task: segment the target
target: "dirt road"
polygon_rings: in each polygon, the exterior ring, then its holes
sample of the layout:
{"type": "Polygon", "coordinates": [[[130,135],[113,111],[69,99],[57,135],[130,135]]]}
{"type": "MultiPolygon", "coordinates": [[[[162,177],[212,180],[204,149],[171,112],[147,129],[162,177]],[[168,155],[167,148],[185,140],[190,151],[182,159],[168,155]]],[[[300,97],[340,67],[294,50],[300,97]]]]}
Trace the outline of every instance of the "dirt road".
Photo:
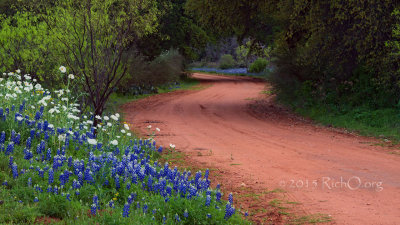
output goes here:
{"type": "Polygon", "coordinates": [[[343,133],[327,128],[318,127],[293,116],[278,108],[268,98],[257,102],[266,84],[249,79],[198,74],[194,74],[194,77],[211,86],[199,91],[184,91],[171,94],[157,96],[124,105],[125,118],[127,122],[135,124],[144,134],[148,132],[146,128],[149,124],[162,130],[156,137],[159,145],[167,146],[171,143],[175,144],[177,149],[184,152],[198,152],[209,153],[193,159],[224,170],[231,171],[238,176],[232,177],[232,182],[240,183],[250,179],[268,188],[281,188],[287,191],[292,200],[302,203],[299,207],[309,214],[319,213],[331,215],[336,224],[400,224],[400,156],[389,154],[380,147],[368,144],[377,140],[343,133]],[[257,113],[260,109],[264,111],[263,115],[257,113]]]}

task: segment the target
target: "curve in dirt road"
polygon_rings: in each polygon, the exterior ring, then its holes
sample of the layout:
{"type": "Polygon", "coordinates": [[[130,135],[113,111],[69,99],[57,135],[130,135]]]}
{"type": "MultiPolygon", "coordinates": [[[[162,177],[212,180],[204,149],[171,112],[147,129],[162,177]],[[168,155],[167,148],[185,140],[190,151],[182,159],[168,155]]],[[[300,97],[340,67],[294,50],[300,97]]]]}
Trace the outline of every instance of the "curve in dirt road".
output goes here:
{"type": "Polygon", "coordinates": [[[123,105],[126,121],[134,124],[146,135],[146,127],[150,124],[162,130],[156,139],[160,145],[167,146],[173,142],[180,151],[191,152],[202,150],[212,150],[213,154],[195,159],[221,169],[233,172],[238,175],[234,182],[240,182],[241,178],[249,178],[268,188],[284,188],[294,201],[301,202],[304,210],[311,214],[317,213],[330,214],[336,224],[400,224],[400,157],[380,151],[377,146],[367,145],[373,139],[341,133],[327,128],[320,128],[292,116],[279,109],[268,99],[263,100],[265,104],[261,106],[264,116],[252,112],[259,107],[254,105],[257,99],[262,99],[261,93],[265,88],[266,84],[250,78],[230,77],[200,74],[194,74],[193,77],[212,86],[199,91],[186,91],[168,95],[159,95],[123,105]],[[253,105],[253,111],[248,107],[253,105]]]}

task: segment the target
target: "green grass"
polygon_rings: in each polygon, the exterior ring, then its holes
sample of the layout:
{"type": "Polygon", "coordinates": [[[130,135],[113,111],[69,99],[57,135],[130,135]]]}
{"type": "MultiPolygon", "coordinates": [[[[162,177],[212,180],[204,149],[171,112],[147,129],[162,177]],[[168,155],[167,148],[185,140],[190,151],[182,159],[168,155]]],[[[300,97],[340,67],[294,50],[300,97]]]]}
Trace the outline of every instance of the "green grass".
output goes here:
{"type": "Polygon", "coordinates": [[[110,98],[108,102],[107,109],[105,110],[112,112],[118,111],[118,110],[122,105],[132,101],[134,101],[142,99],[159,94],[172,92],[178,90],[197,90],[202,88],[203,87],[199,86],[199,81],[195,79],[191,78],[186,78],[181,80],[180,81],[180,87],[171,89],[167,86],[161,86],[157,88],[158,93],[145,94],[139,95],[126,95],[119,93],[114,93],[110,95],[110,98]]]}
{"type": "Polygon", "coordinates": [[[208,71],[197,71],[189,70],[185,72],[194,73],[198,73],[214,75],[232,76],[235,77],[250,77],[257,78],[265,80],[268,78],[269,74],[270,73],[266,73],[262,75],[257,76],[244,73],[232,74],[223,73],[208,71]]]}
{"type": "Polygon", "coordinates": [[[373,110],[366,108],[355,108],[344,111],[340,111],[328,106],[320,105],[316,106],[303,108],[298,108],[294,110],[301,115],[312,119],[322,124],[335,127],[344,128],[352,132],[357,132],[362,135],[367,136],[372,136],[382,138],[388,138],[396,141],[400,141],[400,110],[395,108],[386,108],[373,110]]]}

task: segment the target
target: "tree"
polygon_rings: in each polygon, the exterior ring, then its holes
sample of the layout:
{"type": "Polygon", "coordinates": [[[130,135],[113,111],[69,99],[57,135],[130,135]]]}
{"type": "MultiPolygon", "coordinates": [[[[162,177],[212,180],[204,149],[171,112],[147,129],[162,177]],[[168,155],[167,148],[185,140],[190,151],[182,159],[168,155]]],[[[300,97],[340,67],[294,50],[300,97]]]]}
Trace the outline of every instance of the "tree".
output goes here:
{"type": "MultiPolygon", "coordinates": [[[[128,51],[133,47],[135,42],[139,38],[146,34],[154,32],[157,24],[157,9],[152,1],[146,0],[67,0],[61,3],[50,12],[47,13],[47,20],[50,25],[52,32],[63,47],[59,50],[68,66],[76,76],[82,80],[83,88],[89,95],[89,99],[93,107],[95,116],[101,116],[104,110],[107,101],[110,95],[118,84],[125,76],[127,71],[128,51]]],[[[94,119],[94,126],[98,124],[98,119],[94,119]]]]}
{"type": "Polygon", "coordinates": [[[236,0],[222,0],[218,1],[200,0],[188,0],[186,6],[186,10],[192,14],[202,23],[208,25],[207,28],[223,35],[224,36],[232,36],[233,33],[238,36],[240,43],[245,37],[250,37],[256,42],[264,42],[272,41],[272,36],[277,29],[279,29],[278,24],[273,17],[273,13],[276,9],[278,0],[266,1],[267,0],[258,1],[236,0]]]}
{"type": "Polygon", "coordinates": [[[176,0],[174,1],[158,0],[155,1],[160,12],[159,25],[157,32],[155,32],[142,38],[139,43],[139,50],[150,59],[153,59],[159,55],[164,51],[166,51],[172,48],[178,49],[181,54],[188,59],[196,59],[198,56],[198,52],[205,47],[209,39],[207,32],[203,27],[196,22],[192,15],[185,12],[184,7],[187,0],[176,0]]]}

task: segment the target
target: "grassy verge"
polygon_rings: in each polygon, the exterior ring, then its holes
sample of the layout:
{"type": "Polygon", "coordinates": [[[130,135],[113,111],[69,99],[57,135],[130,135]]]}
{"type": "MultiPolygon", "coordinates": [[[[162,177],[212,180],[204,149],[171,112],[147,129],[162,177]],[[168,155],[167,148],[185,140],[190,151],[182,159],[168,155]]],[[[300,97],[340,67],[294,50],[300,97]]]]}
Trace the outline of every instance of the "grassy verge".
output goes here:
{"type": "Polygon", "coordinates": [[[244,73],[233,74],[223,73],[209,71],[205,71],[195,70],[197,71],[192,70],[188,70],[187,72],[192,73],[200,73],[214,75],[234,76],[241,77],[250,77],[264,79],[264,80],[268,78],[269,74],[270,73],[264,73],[259,75],[255,75],[244,73]]]}
{"type": "Polygon", "coordinates": [[[201,88],[199,85],[199,81],[195,79],[188,77],[189,78],[182,79],[179,81],[179,85],[171,86],[161,86],[157,88],[157,93],[144,94],[140,95],[126,95],[118,93],[113,93],[110,97],[109,102],[107,106],[107,111],[114,112],[118,110],[120,106],[129,102],[134,101],[155,95],[165,93],[167,93],[179,90],[196,90],[201,88]]]}
{"type": "Polygon", "coordinates": [[[335,107],[320,104],[313,106],[294,108],[292,109],[298,114],[316,121],[326,126],[330,126],[340,128],[344,128],[349,131],[358,133],[365,136],[371,136],[384,139],[389,139],[396,143],[400,141],[400,110],[396,108],[392,108],[372,109],[364,107],[356,108],[339,109],[335,107]]]}

